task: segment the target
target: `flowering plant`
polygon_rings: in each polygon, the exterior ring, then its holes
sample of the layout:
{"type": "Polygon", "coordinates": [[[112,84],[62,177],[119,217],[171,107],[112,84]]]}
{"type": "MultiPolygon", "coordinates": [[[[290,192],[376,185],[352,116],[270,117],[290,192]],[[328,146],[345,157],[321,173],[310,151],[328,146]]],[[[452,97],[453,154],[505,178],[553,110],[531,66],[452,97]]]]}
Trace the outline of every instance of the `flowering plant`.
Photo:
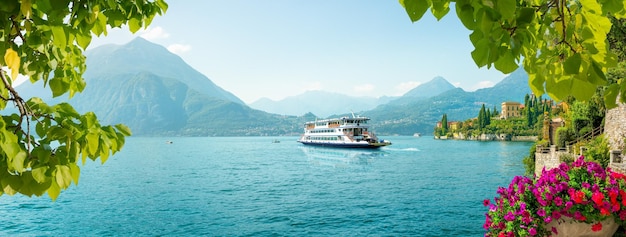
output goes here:
{"type": "Polygon", "coordinates": [[[488,199],[484,200],[484,205],[489,207],[483,227],[487,230],[486,236],[546,236],[559,233],[555,227],[547,228],[548,224],[555,222],[562,217],[568,217],[580,222],[592,224],[591,231],[600,231],[603,227],[601,221],[612,218],[620,225],[626,223],[626,176],[601,167],[598,163],[585,161],[582,155],[570,165],[566,163],[562,163],[556,168],[548,170],[543,169],[541,175],[536,179],[520,176],[515,177],[508,188],[499,187],[497,192],[499,196],[494,199],[494,204],[488,199]]]}

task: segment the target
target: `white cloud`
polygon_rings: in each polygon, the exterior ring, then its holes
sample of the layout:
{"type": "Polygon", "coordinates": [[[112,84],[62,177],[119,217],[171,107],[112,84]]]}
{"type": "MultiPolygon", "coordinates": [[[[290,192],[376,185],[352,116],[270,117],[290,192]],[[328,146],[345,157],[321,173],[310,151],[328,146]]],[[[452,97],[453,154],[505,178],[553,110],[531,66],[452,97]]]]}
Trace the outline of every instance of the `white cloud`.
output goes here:
{"type": "Polygon", "coordinates": [[[353,90],[356,92],[362,93],[363,92],[370,92],[374,90],[375,86],[371,84],[362,84],[364,85],[359,85],[354,87],[353,90]]]}
{"type": "Polygon", "coordinates": [[[173,45],[169,45],[167,48],[169,51],[175,54],[179,54],[190,51],[191,50],[191,46],[190,45],[180,44],[171,44],[173,45]]]}
{"type": "Polygon", "coordinates": [[[150,28],[146,29],[148,30],[142,31],[140,36],[147,40],[152,40],[168,38],[170,36],[162,27],[156,26],[158,27],[150,28]]]}
{"type": "Polygon", "coordinates": [[[470,88],[470,91],[473,91],[484,88],[492,87],[496,84],[494,82],[490,81],[482,81],[477,84],[476,84],[470,88]]]}
{"type": "Polygon", "coordinates": [[[413,81],[408,81],[410,82],[403,82],[399,84],[395,87],[396,92],[397,90],[396,96],[404,95],[404,94],[412,89],[413,89],[423,83],[419,82],[413,81]]]}

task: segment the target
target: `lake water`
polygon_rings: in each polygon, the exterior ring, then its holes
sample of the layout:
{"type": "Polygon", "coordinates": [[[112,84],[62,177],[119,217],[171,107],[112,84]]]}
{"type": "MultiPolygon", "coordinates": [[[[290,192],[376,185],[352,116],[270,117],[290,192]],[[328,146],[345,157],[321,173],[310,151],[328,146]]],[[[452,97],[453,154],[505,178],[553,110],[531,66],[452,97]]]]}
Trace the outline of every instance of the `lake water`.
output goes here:
{"type": "Polygon", "coordinates": [[[495,197],[497,186],[506,186],[514,176],[523,174],[522,158],[528,154],[530,143],[510,142],[441,141],[426,137],[380,137],[392,141],[394,145],[374,151],[307,147],[296,142],[297,137],[161,138],[128,138],[123,151],[112,157],[103,166],[98,162],[88,162],[83,166],[79,183],[65,190],[54,203],[47,197],[0,196],[0,236],[256,236],[482,236],[485,208],[482,204],[483,199],[495,197]],[[281,143],[271,143],[276,138],[281,143]]]}

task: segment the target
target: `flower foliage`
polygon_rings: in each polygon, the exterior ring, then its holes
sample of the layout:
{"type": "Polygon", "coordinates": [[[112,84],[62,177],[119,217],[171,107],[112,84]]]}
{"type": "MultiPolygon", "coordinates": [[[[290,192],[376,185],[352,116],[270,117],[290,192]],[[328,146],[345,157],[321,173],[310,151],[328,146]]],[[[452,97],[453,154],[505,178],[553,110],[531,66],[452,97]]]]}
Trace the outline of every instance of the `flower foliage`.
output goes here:
{"type": "Polygon", "coordinates": [[[497,192],[499,196],[495,197],[493,203],[488,199],[482,203],[490,208],[486,214],[486,220],[483,226],[487,232],[485,236],[547,236],[558,233],[555,228],[547,229],[546,225],[556,221],[562,217],[568,217],[580,222],[590,223],[592,231],[602,231],[601,221],[612,218],[619,224],[626,223],[626,176],[603,168],[597,162],[586,162],[582,156],[571,164],[563,163],[556,168],[548,170],[544,169],[539,177],[535,179],[522,176],[518,176],[513,179],[508,188],[500,187],[497,192]]]}

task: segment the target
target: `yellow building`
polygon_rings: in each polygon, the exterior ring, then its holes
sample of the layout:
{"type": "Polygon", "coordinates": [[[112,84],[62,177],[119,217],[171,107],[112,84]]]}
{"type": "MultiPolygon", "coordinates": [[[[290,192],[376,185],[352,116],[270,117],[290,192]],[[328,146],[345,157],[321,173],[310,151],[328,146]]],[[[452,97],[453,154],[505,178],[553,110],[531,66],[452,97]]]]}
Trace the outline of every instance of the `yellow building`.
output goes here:
{"type": "Polygon", "coordinates": [[[501,107],[501,111],[500,118],[502,119],[506,119],[512,117],[519,117],[521,116],[522,104],[518,102],[502,102],[501,107]]]}
{"type": "Polygon", "coordinates": [[[460,122],[454,121],[453,122],[449,122],[449,129],[453,131],[454,131],[459,129],[459,126],[460,122]]]}

